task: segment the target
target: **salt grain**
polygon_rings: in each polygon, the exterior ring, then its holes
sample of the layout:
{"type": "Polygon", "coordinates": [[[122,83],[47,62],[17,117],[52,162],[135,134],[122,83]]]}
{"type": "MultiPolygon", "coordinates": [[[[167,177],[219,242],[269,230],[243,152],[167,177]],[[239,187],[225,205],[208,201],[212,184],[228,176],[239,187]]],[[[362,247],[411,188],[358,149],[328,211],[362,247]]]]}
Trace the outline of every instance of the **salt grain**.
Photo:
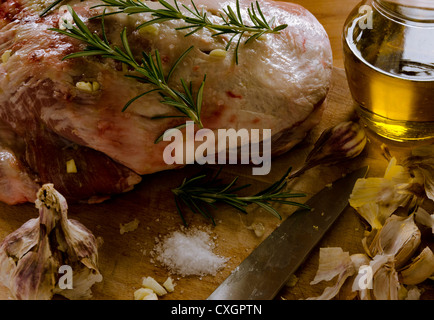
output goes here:
{"type": "Polygon", "coordinates": [[[224,266],[228,259],[217,255],[213,253],[215,245],[210,236],[209,232],[196,229],[188,230],[181,229],[183,231],[176,231],[170,234],[153,248],[157,255],[156,259],[166,267],[173,273],[183,276],[194,275],[204,276],[209,274],[214,275],[224,266]]]}

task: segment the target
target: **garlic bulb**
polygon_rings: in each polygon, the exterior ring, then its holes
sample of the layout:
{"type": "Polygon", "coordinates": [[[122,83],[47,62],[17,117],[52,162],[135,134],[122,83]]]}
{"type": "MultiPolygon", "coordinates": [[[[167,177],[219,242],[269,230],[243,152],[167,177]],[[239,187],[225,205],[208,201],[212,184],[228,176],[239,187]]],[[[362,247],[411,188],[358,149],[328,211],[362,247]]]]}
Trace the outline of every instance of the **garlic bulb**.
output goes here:
{"type": "Polygon", "coordinates": [[[54,294],[60,294],[69,299],[87,299],[91,297],[91,286],[96,282],[100,282],[102,277],[98,270],[97,264],[98,254],[96,240],[92,233],[87,228],[77,221],[67,219],[67,204],[65,198],[55,190],[52,184],[46,184],[37,192],[36,206],[39,210],[39,217],[28,221],[17,230],[6,237],[0,245],[0,283],[9,288],[14,298],[21,300],[44,300],[51,299],[54,294]],[[61,285],[59,281],[68,270],[72,271],[70,286],[61,285]],[[66,267],[65,271],[59,271],[66,267]]]}

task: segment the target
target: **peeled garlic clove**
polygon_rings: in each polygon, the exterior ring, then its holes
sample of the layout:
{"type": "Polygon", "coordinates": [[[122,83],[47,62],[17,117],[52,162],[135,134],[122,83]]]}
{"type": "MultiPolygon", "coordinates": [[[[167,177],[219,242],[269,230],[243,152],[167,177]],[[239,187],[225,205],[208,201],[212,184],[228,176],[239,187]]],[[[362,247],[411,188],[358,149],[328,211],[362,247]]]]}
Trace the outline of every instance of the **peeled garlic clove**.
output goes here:
{"type": "Polygon", "coordinates": [[[55,190],[52,184],[46,184],[37,192],[36,206],[39,210],[39,218],[30,220],[13,233],[6,237],[0,245],[0,281],[9,288],[15,299],[50,299],[56,293],[72,299],[90,298],[90,288],[95,282],[103,280],[97,268],[97,260],[98,256],[96,240],[90,231],[79,222],[67,219],[67,203],[63,196],[55,190]],[[73,273],[72,278],[73,289],[61,289],[58,283],[60,277],[58,273],[61,266],[70,266],[73,273]]]}
{"type": "Polygon", "coordinates": [[[434,274],[434,255],[430,248],[426,247],[412,262],[400,271],[401,283],[409,285],[415,285],[420,283],[430,277],[434,274]]]}

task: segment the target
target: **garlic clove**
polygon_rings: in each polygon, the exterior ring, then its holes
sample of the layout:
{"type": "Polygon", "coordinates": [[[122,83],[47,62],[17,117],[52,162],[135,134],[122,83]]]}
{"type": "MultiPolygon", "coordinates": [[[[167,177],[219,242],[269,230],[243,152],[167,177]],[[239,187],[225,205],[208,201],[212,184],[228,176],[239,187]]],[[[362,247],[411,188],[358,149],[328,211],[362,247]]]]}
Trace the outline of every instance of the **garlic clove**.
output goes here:
{"type": "Polygon", "coordinates": [[[370,224],[373,229],[380,229],[388,217],[392,214],[400,207],[413,206],[417,198],[410,189],[414,182],[413,178],[405,168],[396,164],[396,159],[392,158],[389,163],[388,167],[383,178],[366,178],[357,180],[349,199],[350,205],[370,224]]]}
{"type": "Polygon", "coordinates": [[[398,278],[398,274],[395,268],[394,259],[390,257],[385,263],[380,266],[373,276],[373,283],[372,296],[377,300],[399,300],[400,284],[398,278]]]}
{"type": "Polygon", "coordinates": [[[402,217],[393,214],[386,222],[383,227],[376,236],[371,246],[371,254],[380,254],[393,255],[395,258],[396,269],[402,266],[411,258],[418,248],[421,242],[421,233],[414,221],[414,216],[402,217]]]}
{"type": "Polygon", "coordinates": [[[400,270],[400,276],[402,284],[411,285],[415,285],[420,283],[424,281],[428,278],[434,275],[434,255],[432,251],[428,246],[408,265],[400,270]]]}
{"type": "Polygon", "coordinates": [[[10,288],[16,298],[20,300],[48,300],[53,296],[52,289],[55,285],[55,279],[54,275],[56,271],[56,262],[52,255],[47,238],[45,238],[39,242],[37,252],[32,251],[28,253],[17,263],[16,267],[11,276],[10,281],[10,288]]]}
{"type": "Polygon", "coordinates": [[[301,169],[289,175],[288,180],[299,176],[309,169],[319,165],[333,165],[343,161],[354,158],[361,154],[365,147],[367,142],[366,134],[363,128],[358,123],[351,121],[347,121],[325,130],[320,136],[314,145],[313,149],[308,155],[306,159],[305,164],[301,169]]]}
{"type": "Polygon", "coordinates": [[[398,293],[400,288],[394,265],[394,256],[392,255],[378,254],[369,263],[369,265],[364,265],[360,268],[352,286],[353,290],[359,292],[359,298],[362,300],[393,300],[398,299],[398,293]]]}
{"type": "Polygon", "coordinates": [[[416,222],[417,222],[432,229],[432,233],[434,234],[434,214],[430,214],[425,210],[423,208],[419,207],[415,213],[415,218],[416,222]]]}
{"type": "Polygon", "coordinates": [[[55,190],[53,184],[46,184],[39,189],[35,206],[39,209],[39,218],[30,220],[24,224],[17,230],[6,237],[0,245],[0,281],[9,288],[14,298],[22,300],[35,299],[51,299],[53,295],[57,293],[71,299],[86,299],[90,297],[90,289],[93,284],[102,280],[97,267],[97,260],[98,256],[96,240],[92,233],[78,221],[67,219],[67,211],[68,207],[65,198],[55,190]],[[58,283],[60,277],[58,273],[59,268],[65,265],[70,266],[73,273],[73,289],[61,289],[58,283]]]}
{"type": "Polygon", "coordinates": [[[314,146],[314,148],[307,157],[306,162],[315,165],[319,163],[324,164],[331,164],[356,157],[363,151],[367,141],[366,135],[364,130],[358,123],[351,121],[347,121],[339,124],[324,131],[314,146]]]}

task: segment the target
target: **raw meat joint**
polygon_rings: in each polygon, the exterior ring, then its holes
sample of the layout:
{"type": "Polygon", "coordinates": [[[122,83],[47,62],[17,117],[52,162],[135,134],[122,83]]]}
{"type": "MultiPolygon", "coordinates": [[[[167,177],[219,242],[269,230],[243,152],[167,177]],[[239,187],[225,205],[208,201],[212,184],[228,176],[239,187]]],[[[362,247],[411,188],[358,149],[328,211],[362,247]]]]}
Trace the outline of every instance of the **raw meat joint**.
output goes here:
{"type": "MultiPolygon", "coordinates": [[[[84,50],[86,45],[77,40],[48,29],[58,28],[66,9],[58,6],[41,18],[40,13],[53,1],[29,0],[2,0],[0,6],[0,156],[0,201],[12,204],[34,201],[38,188],[45,183],[51,183],[70,201],[99,202],[115,194],[128,191],[141,181],[143,175],[174,168],[180,165],[167,165],[163,160],[163,150],[170,142],[153,143],[161,133],[185,121],[179,118],[151,119],[156,116],[171,114],[176,116],[176,108],[160,103],[161,97],[155,92],[138,99],[123,113],[122,108],[130,99],[153,88],[124,75],[132,72],[114,60],[94,56],[62,60],[65,55],[84,50]]],[[[332,68],[332,55],[328,36],[316,18],[305,9],[295,4],[262,0],[260,4],[264,16],[289,26],[277,34],[269,34],[238,48],[239,64],[235,63],[234,46],[229,47],[227,54],[217,57],[209,53],[216,49],[225,49],[228,35],[212,37],[212,32],[205,28],[185,38],[186,30],[175,30],[186,23],[181,20],[164,21],[147,30],[135,30],[138,25],[152,18],[149,13],[129,15],[117,14],[105,17],[105,25],[108,41],[113,45],[121,45],[120,33],[125,27],[132,52],[139,57],[142,51],[148,52],[159,51],[164,68],[170,68],[181,54],[190,47],[195,46],[178,66],[170,79],[170,85],[180,88],[180,79],[191,82],[196,89],[206,76],[201,115],[203,126],[210,129],[272,129],[272,155],[284,153],[304,139],[308,131],[319,122],[330,83],[332,68]]],[[[101,34],[101,21],[87,19],[102,13],[102,8],[90,9],[101,2],[96,0],[74,1],[67,2],[91,31],[101,34]]],[[[195,0],[195,5],[204,8],[211,18],[235,2],[219,0],[195,0]]],[[[251,1],[241,0],[240,5],[242,13],[248,21],[247,9],[251,1]]],[[[143,1],[153,7],[161,6],[158,2],[143,1]]],[[[178,0],[179,4],[191,5],[190,0],[178,0]]]]}

